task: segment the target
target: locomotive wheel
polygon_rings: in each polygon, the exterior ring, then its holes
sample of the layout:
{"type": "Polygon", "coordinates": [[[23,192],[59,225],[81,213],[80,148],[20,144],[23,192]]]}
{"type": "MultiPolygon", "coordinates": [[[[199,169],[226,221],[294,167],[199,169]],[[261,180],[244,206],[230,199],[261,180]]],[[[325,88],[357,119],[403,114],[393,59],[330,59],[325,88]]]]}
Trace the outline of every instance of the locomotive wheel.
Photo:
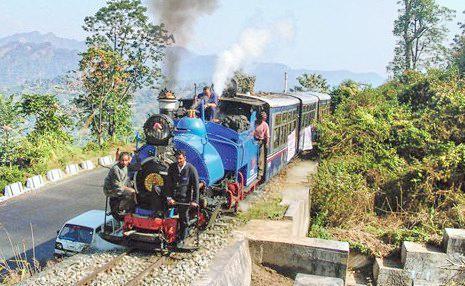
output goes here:
{"type": "Polygon", "coordinates": [[[168,116],[163,114],[159,114],[155,115],[152,115],[145,123],[143,128],[147,143],[151,145],[167,145],[172,135],[172,131],[174,130],[174,123],[172,119],[168,116]]]}

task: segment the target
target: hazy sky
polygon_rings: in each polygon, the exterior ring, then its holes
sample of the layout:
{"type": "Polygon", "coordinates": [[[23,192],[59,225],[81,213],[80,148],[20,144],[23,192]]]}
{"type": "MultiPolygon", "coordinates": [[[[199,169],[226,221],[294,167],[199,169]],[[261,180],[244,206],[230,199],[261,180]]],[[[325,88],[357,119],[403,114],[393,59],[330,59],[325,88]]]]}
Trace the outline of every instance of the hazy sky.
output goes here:
{"type": "MultiPolygon", "coordinates": [[[[190,50],[202,54],[219,53],[232,45],[238,38],[242,30],[249,26],[270,25],[276,21],[286,20],[291,22],[295,29],[294,39],[290,42],[283,42],[271,45],[258,60],[268,62],[278,62],[290,65],[294,68],[306,68],[326,70],[344,69],[359,72],[376,72],[384,75],[387,63],[391,60],[395,41],[392,35],[393,21],[397,14],[397,0],[249,0],[219,0],[218,8],[212,15],[201,17],[194,28],[195,38],[189,45],[190,50]]],[[[85,16],[95,13],[106,1],[96,0],[0,0],[0,37],[19,32],[37,31],[44,32],[52,32],[59,36],[84,40],[86,34],[80,29],[85,16]]],[[[461,13],[465,8],[465,0],[438,0],[441,4],[458,11],[456,20],[450,25],[451,35],[457,32],[457,21],[465,21],[465,15],[461,13]]]]}

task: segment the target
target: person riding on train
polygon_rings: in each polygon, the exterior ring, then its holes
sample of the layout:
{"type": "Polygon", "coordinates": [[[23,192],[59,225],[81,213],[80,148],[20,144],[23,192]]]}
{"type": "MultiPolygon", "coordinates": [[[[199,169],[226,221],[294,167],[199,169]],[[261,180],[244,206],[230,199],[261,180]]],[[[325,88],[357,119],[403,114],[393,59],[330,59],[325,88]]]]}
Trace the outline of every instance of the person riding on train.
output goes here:
{"type": "Polygon", "coordinates": [[[201,106],[202,106],[199,102],[199,101],[203,101],[203,105],[205,114],[205,120],[208,121],[212,121],[215,119],[216,115],[216,110],[218,106],[218,102],[219,100],[217,95],[212,91],[210,87],[207,86],[203,88],[203,92],[197,95],[195,100],[197,106],[196,110],[201,114],[201,106]]]}
{"type": "Polygon", "coordinates": [[[266,159],[265,155],[266,151],[265,149],[269,142],[270,134],[269,127],[266,121],[267,120],[267,116],[266,112],[261,112],[256,122],[255,126],[254,137],[258,142],[259,146],[259,150],[258,179],[260,180],[264,177],[265,159],[266,159]]]}
{"type": "Polygon", "coordinates": [[[128,152],[118,152],[118,163],[111,167],[109,172],[105,179],[103,189],[104,193],[110,200],[110,206],[112,206],[112,211],[119,214],[133,212],[135,206],[136,200],[136,191],[130,187],[130,180],[128,174],[128,167],[132,158],[128,152]]]}
{"type": "MultiPolygon", "coordinates": [[[[168,205],[176,206],[180,221],[179,241],[183,241],[188,235],[189,210],[192,208],[197,208],[199,204],[199,178],[197,170],[193,165],[186,161],[186,153],[182,150],[176,150],[175,155],[177,162],[171,164],[168,169],[168,173],[164,188],[165,189],[168,205]]],[[[178,246],[182,245],[182,242],[178,244],[178,246]]]]}

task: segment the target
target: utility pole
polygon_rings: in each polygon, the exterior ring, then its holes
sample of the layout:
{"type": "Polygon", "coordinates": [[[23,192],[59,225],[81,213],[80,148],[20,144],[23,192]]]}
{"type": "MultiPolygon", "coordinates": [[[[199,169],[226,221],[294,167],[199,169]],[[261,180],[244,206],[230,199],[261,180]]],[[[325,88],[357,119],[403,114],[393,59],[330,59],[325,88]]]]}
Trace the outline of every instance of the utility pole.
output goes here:
{"type": "Polygon", "coordinates": [[[287,93],[288,89],[288,74],[286,71],[284,74],[284,93],[287,93]]]}

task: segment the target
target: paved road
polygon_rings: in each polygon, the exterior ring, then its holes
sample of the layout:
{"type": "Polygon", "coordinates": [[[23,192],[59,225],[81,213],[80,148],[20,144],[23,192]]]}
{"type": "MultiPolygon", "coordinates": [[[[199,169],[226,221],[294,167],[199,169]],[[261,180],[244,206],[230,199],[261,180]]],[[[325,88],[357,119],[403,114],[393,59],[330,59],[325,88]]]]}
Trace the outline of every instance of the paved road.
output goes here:
{"type": "Polygon", "coordinates": [[[103,181],[109,169],[104,168],[100,168],[95,170],[78,175],[57,183],[49,185],[39,190],[31,192],[9,200],[0,204],[0,256],[8,259],[14,256],[12,244],[11,246],[9,237],[19,253],[24,253],[24,249],[29,256],[32,254],[31,225],[34,233],[35,255],[40,262],[53,257],[54,242],[56,235],[56,231],[62,226],[64,222],[73,217],[88,210],[95,209],[104,209],[105,199],[102,190],[103,181]]]}

